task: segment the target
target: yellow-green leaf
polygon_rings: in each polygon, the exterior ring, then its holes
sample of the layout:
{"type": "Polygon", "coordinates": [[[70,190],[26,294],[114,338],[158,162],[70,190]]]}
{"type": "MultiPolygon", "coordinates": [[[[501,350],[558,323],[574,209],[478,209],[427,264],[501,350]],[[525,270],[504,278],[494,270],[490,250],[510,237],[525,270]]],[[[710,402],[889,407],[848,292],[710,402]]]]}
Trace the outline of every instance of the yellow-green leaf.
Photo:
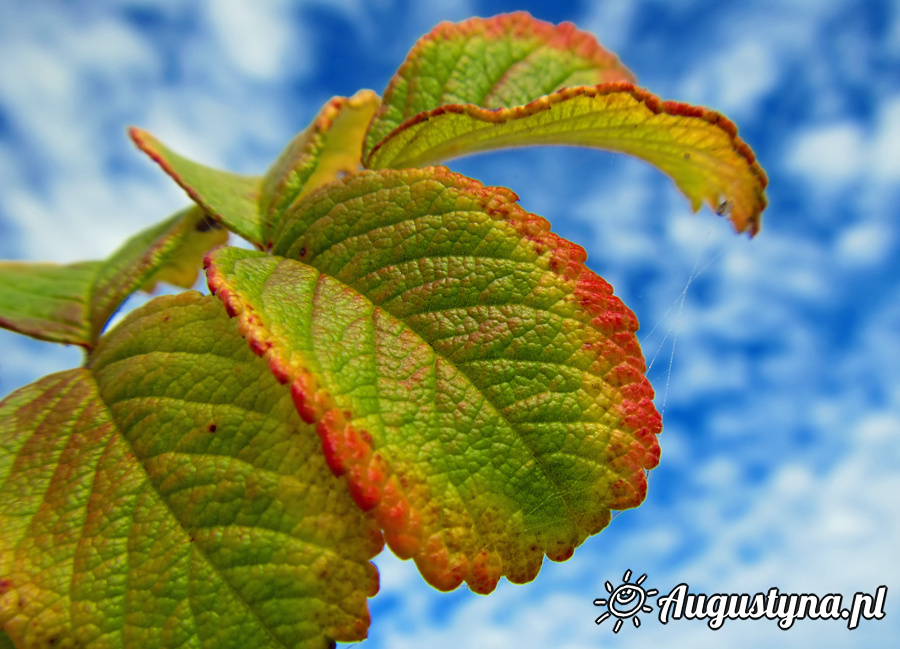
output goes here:
{"type": "Polygon", "coordinates": [[[0,327],[46,341],[89,346],[92,338],[91,315],[89,307],[91,290],[102,262],[94,261],[69,264],[36,263],[13,261],[0,261],[0,327]]]}
{"type": "Polygon", "coordinates": [[[754,234],[759,230],[761,213],[766,205],[765,189],[767,178],[749,146],[739,138],[734,124],[716,112],[680,103],[661,101],[655,96],[628,83],[621,82],[592,87],[567,88],[521,106],[490,111],[474,105],[447,105],[421,113],[403,123],[373,149],[365,162],[371,168],[400,168],[420,166],[471,153],[516,146],[557,144],[587,146],[626,153],[642,158],[668,174],[690,201],[695,212],[705,202],[718,213],[729,216],[737,230],[754,234]]]}
{"type": "Polygon", "coordinates": [[[20,647],[271,647],[326,648],[335,640],[358,641],[366,636],[369,619],[366,600],[378,591],[377,571],[369,561],[382,547],[381,535],[335,480],[319,451],[317,434],[296,415],[288,389],[276,382],[263,361],[254,357],[217,300],[193,292],[159,298],[130,314],[100,342],[87,367],[50,375],[0,401],[0,488],[7,497],[0,499],[0,623],[20,647]]]}
{"type": "Polygon", "coordinates": [[[136,128],[131,129],[130,133],[137,146],[146,153],[201,206],[206,213],[232,231],[264,250],[270,245],[270,234],[289,205],[316,188],[360,167],[364,134],[374,112],[380,103],[375,92],[364,90],[350,98],[335,97],[325,105],[311,125],[288,145],[264,176],[246,176],[214,169],[187,159],[174,152],[148,133],[136,128]]]}
{"type": "Polygon", "coordinates": [[[288,206],[320,186],[336,179],[342,175],[360,169],[363,139],[372,116],[380,104],[378,95],[369,90],[362,90],[351,98],[335,97],[326,104],[309,127],[294,138],[267,172],[264,180],[260,204],[261,211],[267,223],[276,224],[288,206]]]}
{"type": "Polygon", "coordinates": [[[193,224],[165,264],[155,271],[143,285],[142,290],[153,292],[158,282],[164,282],[186,289],[194,286],[202,266],[203,259],[207,252],[217,246],[226,243],[228,239],[228,232],[217,222],[202,212],[199,208],[194,208],[195,217],[193,224]]]}

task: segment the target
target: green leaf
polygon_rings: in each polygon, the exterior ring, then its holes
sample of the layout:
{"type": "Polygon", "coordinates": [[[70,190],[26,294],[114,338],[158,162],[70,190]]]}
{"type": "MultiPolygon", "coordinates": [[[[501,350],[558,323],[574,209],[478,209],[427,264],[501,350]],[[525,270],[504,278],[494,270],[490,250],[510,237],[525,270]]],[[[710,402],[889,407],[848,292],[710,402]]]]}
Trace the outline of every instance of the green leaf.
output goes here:
{"type": "Polygon", "coordinates": [[[261,195],[260,208],[266,222],[271,226],[280,222],[284,212],[291,204],[319,187],[360,168],[363,139],[372,116],[380,104],[380,98],[372,91],[362,90],[351,98],[339,97],[332,98],[322,109],[312,124],[288,145],[266,174],[261,195]]]}
{"type": "Polygon", "coordinates": [[[148,133],[136,128],[130,130],[131,137],[140,149],[146,153],[211,216],[230,230],[262,249],[268,248],[271,243],[270,233],[287,207],[294,201],[324,184],[360,167],[363,136],[379,101],[375,92],[363,90],[351,98],[335,97],[325,105],[311,125],[290,143],[264,176],[244,176],[214,169],[191,161],[175,153],[148,133]]]}
{"type": "Polygon", "coordinates": [[[191,207],[183,210],[172,217],[132,237],[101,266],[91,291],[92,347],[106,323],[127,297],[140,288],[151,290],[157,281],[166,281],[182,288],[191,288],[195,282],[203,257],[210,249],[227,241],[227,233],[209,220],[199,208],[191,207]]]}
{"type": "Polygon", "coordinates": [[[197,207],[192,210],[194,217],[191,221],[191,227],[185,229],[185,235],[164,265],[158,268],[143,284],[142,289],[151,294],[159,281],[183,288],[192,288],[196,282],[206,253],[216,246],[225,244],[228,240],[228,232],[217,222],[206,215],[197,207]]]}
{"type": "Polygon", "coordinates": [[[83,262],[65,265],[8,261],[0,261],[0,327],[46,341],[88,346],[92,338],[91,317],[89,304],[91,291],[102,262],[83,262]]]}
{"type": "Polygon", "coordinates": [[[339,488],[317,450],[318,438],[296,415],[287,389],[276,382],[264,364],[252,355],[217,301],[194,293],[159,298],[132,313],[101,342],[87,367],[51,375],[10,395],[0,405],[0,484],[4,493],[17,495],[0,501],[0,623],[19,646],[248,647],[327,647],[332,639],[360,640],[368,627],[367,597],[377,592],[377,573],[368,560],[381,549],[380,534],[339,488]]]}
{"type": "Polygon", "coordinates": [[[767,178],[750,148],[738,137],[735,125],[717,112],[676,102],[666,102],[632,85],[633,77],[613,55],[603,50],[593,37],[566,23],[555,27],[519,13],[455,24],[445,23],[423,38],[413,49],[385,91],[383,105],[376,114],[366,138],[363,162],[370,169],[419,167],[478,152],[526,145],[565,145],[586,146],[630,154],[649,162],[671,177],[697,212],[704,201],[719,214],[729,215],[737,231],[756,234],[765,205],[767,178]]]}
{"type": "Polygon", "coordinates": [[[346,477],[355,500],[377,518],[393,551],[402,558],[414,558],[426,581],[446,591],[465,581],[477,592],[490,592],[503,574],[516,583],[532,580],[545,554],[553,560],[567,559],[578,544],[607,525],[611,511],[637,506],[646,494],[646,470],[658,464],[660,421],[636,336],[637,321],[602,279],[584,267],[584,250],[550,233],[547,221],[521,210],[509,190],[488,187],[442,168],[357,173],[290,208],[275,239],[272,255],[224,247],[208,255],[210,287],[238,319],[242,333],[282,381],[288,382],[303,419],[316,423],[331,470],[346,477]]]}
{"type": "Polygon", "coordinates": [[[105,261],[82,262],[64,265],[23,262],[0,262],[0,326],[43,340],[80,345],[91,350],[107,322],[128,296],[143,286],[160,280],[172,282],[186,288],[192,286],[196,278],[202,256],[211,248],[227,241],[227,232],[212,226],[199,209],[190,208],[135,235],[105,261]]]}
{"type": "Polygon", "coordinates": [[[751,149],[738,137],[735,125],[718,113],[680,103],[661,101],[656,97],[625,82],[601,86],[564,89],[523,106],[493,111],[470,105],[445,106],[421,114],[406,122],[373,150],[366,164],[373,168],[418,166],[467,154],[513,146],[559,144],[588,146],[631,154],[652,164],[670,176],[690,201],[695,212],[704,201],[719,214],[729,215],[737,231],[758,232],[761,213],[766,205],[765,189],[767,178],[751,149]]]}
{"type": "Polygon", "coordinates": [[[473,18],[457,24],[447,22],[440,24],[415,45],[385,90],[382,106],[376,114],[366,139],[366,156],[395,129],[418,114],[449,104],[471,104],[490,109],[507,108],[523,104],[563,87],[599,84],[616,81],[635,81],[632,73],[610,52],[604,49],[591,34],[578,30],[570,23],[554,25],[535,19],[524,11],[487,18],[473,18]]]}
{"type": "Polygon", "coordinates": [[[150,134],[133,126],[128,132],[138,148],[145,152],[210,216],[220,222],[227,228],[257,246],[262,247],[265,236],[263,224],[259,214],[258,203],[262,180],[260,176],[248,176],[215,169],[192,161],[175,153],[150,134]]]}

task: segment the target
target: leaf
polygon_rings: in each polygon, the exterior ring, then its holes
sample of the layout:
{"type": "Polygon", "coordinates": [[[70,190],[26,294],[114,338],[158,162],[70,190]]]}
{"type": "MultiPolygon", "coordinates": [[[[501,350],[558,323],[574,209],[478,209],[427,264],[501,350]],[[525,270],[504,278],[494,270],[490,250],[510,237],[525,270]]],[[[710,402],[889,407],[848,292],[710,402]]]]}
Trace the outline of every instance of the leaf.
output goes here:
{"type": "Polygon", "coordinates": [[[454,589],[464,580],[477,592],[489,593],[503,574],[516,583],[534,579],[544,556],[565,560],[582,541],[607,525],[611,511],[637,506],[646,494],[645,471],[658,463],[660,421],[636,336],[637,321],[605,282],[584,266],[585,251],[549,232],[549,223],[518,208],[513,192],[483,185],[442,168],[356,173],[290,208],[276,236],[272,255],[224,247],[207,256],[209,286],[238,320],[242,333],[282,381],[288,382],[303,419],[316,423],[330,467],[344,476],[357,503],[374,513],[392,550],[402,558],[414,558],[425,579],[440,590],[454,589]]]}
{"type": "Polygon", "coordinates": [[[737,231],[758,233],[761,213],[766,205],[765,189],[767,178],[750,148],[738,136],[734,124],[716,112],[675,102],[662,102],[655,96],[624,82],[602,86],[565,89],[522,106],[493,111],[470,105],[448,105],[420,114],[394,131],[373,150],[366,165],[373,168],[418,166],[467,154],[513,146],[559,144],[588,146],[631,154],[652,164],[670,176],[697,212],[704,200],[716,213],[729,215],[737,231]]]}
{"type": "Polygon", "coordinates": [[[377,592],[377,573],[368,560],[381,549],[381,536],[339,488],[317,450],[318,439],[295,413],[287,390],[275,381],[263,363],[252,355],[217,301],[194,293],[162,297],[132,313],[101,342],[88,367],[51,375],[16,392],[0,403],[0,480],[4,493],[17,495],[0,501],[0,622],[18,646],[249,647],[326,647],[330,638],[350,641],[365,638],[368,621],[366,598],[377,592]]]}
{"type": "Polygon", "coordinates": [[[367,127],[380,102],[379,96],[369,90],[362,90],[351,98],[339,97],[332,98],[322,109],[312,124],[288,145],[266,174],[261,195],[261,211],[267,223],[273,225],[279,222],[287,207],[315,189],[347,173],[358,170],[360,166],[363,140],[367,127]]]}
{"type": "Polygon", "coordinates": [[[200,209],[190,208],[135,235],[105,261],[82,262],[64,265],[23,262],[0,262],[0,326],[43,340],[79,345],[92,350],[105,325],[127,297],[147,283],[161,280],[174,282],[186,288],[193,285],[199,265],[199,258],[214,246],[225,242],[228,234],[217,228],[211,228],[200,209]]]}
{"type": "Polygon", "coordinates": [[[193,221],[193,227],[186,231],[185,236],[165,264],[153,273],[144,283],[142,290],[152,294],[158,282],[163,282],[186,289],[193,287],[197,280],[204,256],[211,249],[228,241],[228,232],[217,222],[206,215],[197,207],[192,210],[196,217],[193,221]]]}
{"type": "Polygon", "coordinates": [[[444,23],[418,42],[386,89],[383,102],[367,134],[363,162],[370,169],[419,167],[478,152],[527,145],[565,145],[588,146],[630,154],[647,161],[669,175],[697,212],[704,201],[718,214],[729,215],[737,231],[758,232],[761,212],[765,209],[767,179],[751,148],[738,137],[735,125],[717,112],[676,102],[665,102],[632,84],[634,77],[613,55],[603,49],[593,37],[565,23],[555,27],[518,13],[454,24],[444,23]]]}
{"type": "Polygon", "coordinates": [[[535,19],[524,11],[487,18],[473,18],[457,24],[444,22],[418,41],[385,90],[382,106],[377,113],[366,138],[366,156],[396,128],[413,116],[447,104],[471,104],[490,109],[507,108],[522,104],[566,86],[593,85],[616,81],[634,81],[634,76],[613,54],[602,47],[592,34],[578,30],[570,23],[554,25],[535,19]]]}
{"type": "Polygon", "coordinates": [[[106,323],[127,297],[140,288],[150,291],[157,281],[166,281],[183,288],[190,288],[194,284],[202,256],[212,248],[227,242],[227,233],[209,220],[199,208],[190,207],[132,237],[101,266],[91,291],[91,306],[93,334],[92,347],[106,323]]]}
{"type": "Polygon", "coordinates": [[[210,216],[221,223],[227,228],[258,247],[262,247],[265,236],[264,227],[259,213],[258,202],[262,181],[262,177],[241,175],[215,169],[189,160],[175,153],[150,134],[133,126],[128,132],[139,149],[145,152],[210,216]]]}
{"type": "Polygon", "coordinates": [[[0,326],[7,329],[46,341],[87,346],[92,336],[88,298],[101,262],[83,262],[65,265],[8,261],[0,261],[0,326]]]}
{"type": "Polygon", "coordinates": [[[262,250],[270,245],[270,233],[289,204],[322,185],[330,182],[344,173],[358,169],[361,163],[361,150],[365,130],[379,102],[376,93],[364,90],[349,98],[335,97],[325,105],[311,125],[291,142],[264,176],[243,176],[211,168],[191,161],[173,152],[151,135],[134,127],[130,132],[132,139],[212,217],[262,250]]]}

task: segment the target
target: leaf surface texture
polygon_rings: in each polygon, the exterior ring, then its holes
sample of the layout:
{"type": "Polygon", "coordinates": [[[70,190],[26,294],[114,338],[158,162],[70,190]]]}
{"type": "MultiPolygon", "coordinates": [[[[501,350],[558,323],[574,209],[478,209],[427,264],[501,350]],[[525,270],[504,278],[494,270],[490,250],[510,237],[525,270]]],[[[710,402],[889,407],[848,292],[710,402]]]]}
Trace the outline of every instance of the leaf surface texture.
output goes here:
{"type": "Polygon", "coordinates": [[[18,495],[0,502],[0,621],[19,646],[189,646],[328,647],[334,639],[350,641],[364,639],[368,625],[367,597],[377,592],[377,573],[368,560],[382,548],[381,536],[339,486],[320,455],[316,434],[296,415],[288,392],[251,352],[216,300],[195,293],[159,298],[132,313],[101,342],[88,367],[51,375],[10,395],[0,405],[0,482],[4,492],[18,495]]]}

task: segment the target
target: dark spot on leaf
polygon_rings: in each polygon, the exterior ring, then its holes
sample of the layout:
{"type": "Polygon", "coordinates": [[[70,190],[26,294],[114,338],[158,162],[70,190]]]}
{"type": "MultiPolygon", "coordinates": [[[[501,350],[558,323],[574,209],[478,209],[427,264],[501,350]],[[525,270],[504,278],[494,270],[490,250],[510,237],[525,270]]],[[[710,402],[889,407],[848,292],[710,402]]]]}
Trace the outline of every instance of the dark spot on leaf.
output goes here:
{"type": "Polygon", "coordinates": [[[301,258],[305,256],[307,251],[306,247],[304,246],[300,248],[299,255],[301,258]]]}
{"type": "Polygon", "coordinates": [[[686,160],[690,160],[691,158],[691,154],[689,153],[684,153],[683,157],[685,161],[686,160]]]}
{"type": "Polygon", "coordinates": [[[222,226],[208,215],[204,215],[204,216],[195,226],[195,230],[198,232],[205,232],[213,230],[217,230],[222,229],[222,226]]]}
{"type": "Polygon", "coordinates": [[[211,423],[208,427],[208,432],[212,433],[216,432],[217,428],[217,426],[215,423],[211,423]]]}
{"type": "Polygon", "coordinates": [[[720,216],[728,216],[731,214],[733,207],[733,201],[727,199],[722,201],[719,205],[716,210],[716,214],[720,216]]]}

